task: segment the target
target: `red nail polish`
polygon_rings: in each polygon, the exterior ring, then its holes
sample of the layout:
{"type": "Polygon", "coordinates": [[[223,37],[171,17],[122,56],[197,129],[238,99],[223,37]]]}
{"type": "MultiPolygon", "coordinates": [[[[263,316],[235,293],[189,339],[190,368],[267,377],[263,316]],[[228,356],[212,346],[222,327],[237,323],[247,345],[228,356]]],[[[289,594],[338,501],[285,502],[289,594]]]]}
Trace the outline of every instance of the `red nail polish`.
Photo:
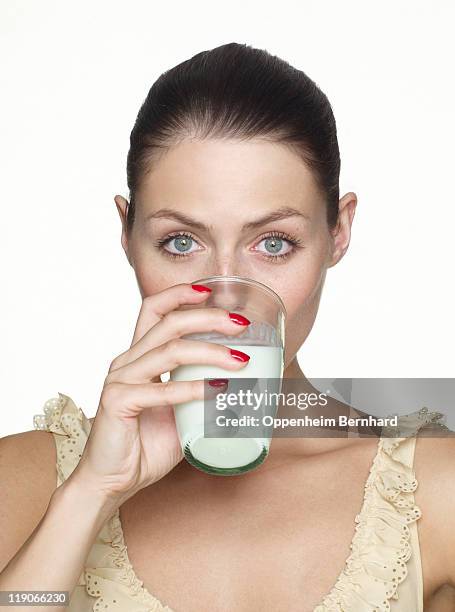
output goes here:
{"type": "Polygon", "coordinates": [[[199,292],[210,292],[213,291],[209,288],[203,285],[196,284],[192,284],[191,287],[195,290],[199,292]]]}
{"type": "Polygon", "coordinates": [[[220,387],[224,386],[228,384],[228,379],[211,379],[213,380],[209,380],[208,384],[213,387],[220,387]]]}
{"type": "Polygon", "coordinates": [[[246,354],[241,351],[234,349],[230,349],[230,350],[232,357],[242,362],[246,362],[250,360],[250,356],[246,354]]]}
{"type": "Polygon", "coordinates": [[[231,320],[240,325],[249,325],[251,322],[245,317],[237,313],[231,313],[230,311],[229,316],[231,320]]]}

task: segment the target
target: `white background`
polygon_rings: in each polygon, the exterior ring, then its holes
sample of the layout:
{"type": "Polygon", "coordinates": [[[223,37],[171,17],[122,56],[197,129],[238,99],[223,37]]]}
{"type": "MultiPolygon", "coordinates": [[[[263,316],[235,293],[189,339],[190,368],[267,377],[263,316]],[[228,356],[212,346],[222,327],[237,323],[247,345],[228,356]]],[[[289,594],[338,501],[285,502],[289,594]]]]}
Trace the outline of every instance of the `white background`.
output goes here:
{"type": "Polygon", "coordinates": [[[138,109],[155,79],[165,70],[203,50],[233,41],[263,48],[305,71],[326,92],[336,115],[342,163],[340,192],[355,191],[359,199],[349,251],[339,264],[329,270],[316,323],[298,358],[308,377],[454,377],[454,329],[454,131],[453,28],[455,13],[452,2],[292,2],[168,3],[146,1],[17,1],[0,3],[1,96],[0,100],[1,226],[1,435],[33,429],[32,416],[41,412],[45,401],[61,392],[71,396],[89,417],[94,416],[110,360],[129,347],[141,302],[134,275],[120,244],[121,223],[112,197],[118,192],[127,198],[125,166],[130,134],[138,109]]]}

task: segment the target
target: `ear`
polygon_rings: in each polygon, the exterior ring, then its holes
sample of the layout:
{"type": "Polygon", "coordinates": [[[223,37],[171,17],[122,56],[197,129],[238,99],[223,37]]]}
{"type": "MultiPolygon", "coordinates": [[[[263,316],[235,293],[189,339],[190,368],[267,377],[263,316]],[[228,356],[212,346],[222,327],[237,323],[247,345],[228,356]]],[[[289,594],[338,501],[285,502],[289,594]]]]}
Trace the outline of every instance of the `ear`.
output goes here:
{"type": "Polygon", "coordinates": [[[120,195],[116,195],[114,198],[115,203],[121,220],[122,226],[121,243],[130,265],[132,265],[132,260],[128,249],[127,226],[126,219],[127,221],[127,214],[129,203],[124,197],[120,195]]]}
{"type": "Polygon", "coordinates": [[[351,232],[351,228],[357,204],[357,198],[356,194],[352,192],[348,192],[339,200],[339,207],[338,220],[335,228],[331,231],[332,247],[328,269],[340,261],[346,252],[350,242],[351,232]]]}

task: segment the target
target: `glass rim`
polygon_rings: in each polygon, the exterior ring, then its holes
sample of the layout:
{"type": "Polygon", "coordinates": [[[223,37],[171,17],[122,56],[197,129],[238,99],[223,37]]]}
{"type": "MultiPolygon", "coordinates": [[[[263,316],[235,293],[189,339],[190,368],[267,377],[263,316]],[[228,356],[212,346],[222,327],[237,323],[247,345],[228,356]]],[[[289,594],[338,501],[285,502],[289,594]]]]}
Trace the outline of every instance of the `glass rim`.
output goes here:
{"type": "Polygon", "coordinates": [[[214,276],[201,278],[194,281],[192,284],[208,282],[238,282],[249,285],[255,286],[260,289],[264,291],[277,300],[286,318],[287,314],[286,308],[282,300],[278,294],[272,289],[266,285],[256,280],[244,277],[234,276],[228,276],[216,275],[214,276]]]}

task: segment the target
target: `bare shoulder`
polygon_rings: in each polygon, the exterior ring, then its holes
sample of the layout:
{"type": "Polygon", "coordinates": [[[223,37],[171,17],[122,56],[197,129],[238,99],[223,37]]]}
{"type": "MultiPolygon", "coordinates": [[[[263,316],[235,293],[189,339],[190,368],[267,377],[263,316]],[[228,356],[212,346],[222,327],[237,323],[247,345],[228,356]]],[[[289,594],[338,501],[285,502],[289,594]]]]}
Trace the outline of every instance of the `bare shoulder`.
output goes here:
{"type": "Polygon", "coordinates": [[[39,430],[31,430],[10,435],[0,438],[0,472],[2,480],[14,476],[16,487],[25,482],[29,483],[29,488],[38,490],[44,487],[48,489],[56,489],[56,450],[54,438],[51,432],[39,430]],[[33,481],[29,482],[31,476],[33,481]]]}
{"type": "Polygon", "coordinates": [[[431,425],[422,428],[417,435],[414,462],[414,467],[418,486],[414,497],[423,514],[418,524],[422,557],[423,574],[427,577],[426,584],[428,594],[433,593],[445,585],[455,588],[455,432],[445,427],[431,425]]]}
{"type": "Polygon", "coordinates": [[[31,430],[10,435],[0,438],[0,489],[2,493],[2,502],[0,506],[0,572],[33,531],[46,511],[51,497],[57,486],[56,461],[56,449],[52,433],[39,430],[31,430]]]}

